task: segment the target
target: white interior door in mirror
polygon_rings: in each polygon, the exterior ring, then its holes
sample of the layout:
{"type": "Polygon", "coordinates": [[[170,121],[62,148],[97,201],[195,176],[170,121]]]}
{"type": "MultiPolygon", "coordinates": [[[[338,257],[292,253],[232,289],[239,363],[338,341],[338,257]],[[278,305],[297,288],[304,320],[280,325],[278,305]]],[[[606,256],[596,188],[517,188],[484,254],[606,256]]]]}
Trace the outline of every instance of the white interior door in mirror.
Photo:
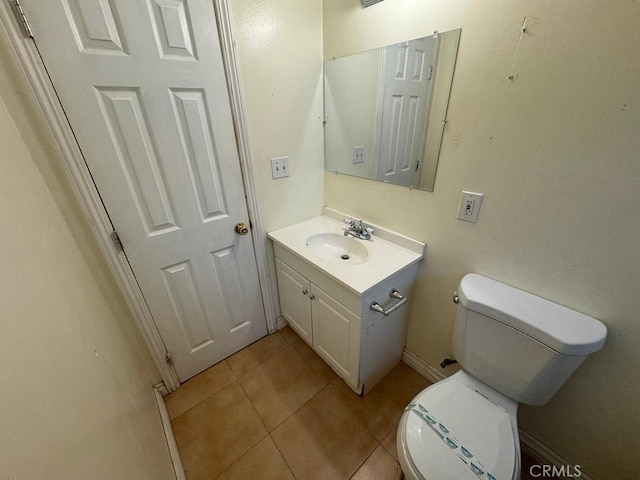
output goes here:
{"type": "Polygon", "coordinates": [[[438,38],[426,37],[405,42],[385,48],[383,54],[383,69],[384,86],[381,100],[383,115],[380,127],[378,155],[375,168],[377,180],[391,183],[418,187],[426,139],[428,111],[431,99],[433,74],[438,38]]]}
{"type": "Polygon", "coordinates": [[[234,233],[236,222],[249,223],[226,82],[212,1],[202,0],[62,0],[48,1],[26,0],[22,2],[32,26],[36,42],[103,201],[125,247],[125,251],[167,349],[171,352],[179,378],[183,381],[224,358],[267,333],[251,236],[234,233]]]}

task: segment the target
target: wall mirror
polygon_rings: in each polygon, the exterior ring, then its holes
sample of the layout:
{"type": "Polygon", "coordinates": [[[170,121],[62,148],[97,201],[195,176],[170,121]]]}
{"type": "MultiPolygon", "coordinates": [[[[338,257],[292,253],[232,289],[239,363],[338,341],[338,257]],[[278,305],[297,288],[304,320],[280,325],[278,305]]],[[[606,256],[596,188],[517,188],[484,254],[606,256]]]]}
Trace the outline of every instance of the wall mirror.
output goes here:
{"type": "Polygon", "coordinates": [[[420,38],[340,58],[334,58],[325,62],[324,76],[325,110],[325,166],[327,170],[389,183],[433,191],[438,161],[461,30],[457,29],[420,38]]]}

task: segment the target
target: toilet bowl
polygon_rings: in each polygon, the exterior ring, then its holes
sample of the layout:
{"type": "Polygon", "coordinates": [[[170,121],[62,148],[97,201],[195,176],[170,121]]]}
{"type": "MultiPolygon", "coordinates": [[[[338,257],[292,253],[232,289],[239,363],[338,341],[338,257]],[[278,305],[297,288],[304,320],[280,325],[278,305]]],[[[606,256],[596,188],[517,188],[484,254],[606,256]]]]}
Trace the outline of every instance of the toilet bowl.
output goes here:
{"type": "Polygon", "coordinates": [[[542,405],[548,402],[588,355],[602,348],[606,338],[607,328],[596,319],[477,274],[469,274],[462,279],[453,300],[457,305],[452,347],[453,355],[463,369],[420,392],[406,408],[398,425],[397,438],[398,457],[406,479],[414,480],[520,480],[520,449],[517,424],[517,407],[519,403],[542,405]]]}
{"type": "Polygon", "coordinates": [[[425,389],[414,398],[401,417],[397,433],[397,453],[406,480],[516,480],[520,478],[520,451],[516,417],[517,403],[492,390],[463,371],[425,389]]]}

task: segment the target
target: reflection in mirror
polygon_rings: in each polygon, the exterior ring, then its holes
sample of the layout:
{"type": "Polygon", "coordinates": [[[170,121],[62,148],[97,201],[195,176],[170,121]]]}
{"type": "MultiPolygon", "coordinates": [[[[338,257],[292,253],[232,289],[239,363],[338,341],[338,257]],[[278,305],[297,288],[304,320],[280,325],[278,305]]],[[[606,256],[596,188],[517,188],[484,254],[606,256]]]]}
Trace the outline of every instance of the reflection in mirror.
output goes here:
{"type": "Polygon", "coordinates": [[[327,170],[424,190],[433,191],[436,171],[461,30],[457,29],[345,57],[331,59],[325,63],[325,166],[327,170]]]}

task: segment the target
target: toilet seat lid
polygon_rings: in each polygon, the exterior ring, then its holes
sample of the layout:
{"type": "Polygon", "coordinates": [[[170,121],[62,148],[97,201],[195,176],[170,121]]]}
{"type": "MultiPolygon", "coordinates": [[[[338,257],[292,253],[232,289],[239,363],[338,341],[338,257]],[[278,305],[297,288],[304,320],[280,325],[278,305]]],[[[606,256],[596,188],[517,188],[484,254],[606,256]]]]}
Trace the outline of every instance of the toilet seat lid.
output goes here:
{"type": "Polygon", "coordinates": [[[412,401],[412,405],[421,405],[437,422],[434,428],[420,415],[411,411],[406,412],[405,444],[409,459],[426,480],[465,480],[492,479],[487,474],[477,475],[459,458],[458,453],[468,460],[467,456],[462,454],[462,446],[473,455],[471,459],[498,480],[513,480],[516,461],[516,451],[515,436],[510,417],[503,408],[497,406],[458,380],[452,379],[426,389],[412,401]],[[452,449],[435,431],[441,423],[451,433],[443,435],[453,437],[459,446],[452,449]]]}

